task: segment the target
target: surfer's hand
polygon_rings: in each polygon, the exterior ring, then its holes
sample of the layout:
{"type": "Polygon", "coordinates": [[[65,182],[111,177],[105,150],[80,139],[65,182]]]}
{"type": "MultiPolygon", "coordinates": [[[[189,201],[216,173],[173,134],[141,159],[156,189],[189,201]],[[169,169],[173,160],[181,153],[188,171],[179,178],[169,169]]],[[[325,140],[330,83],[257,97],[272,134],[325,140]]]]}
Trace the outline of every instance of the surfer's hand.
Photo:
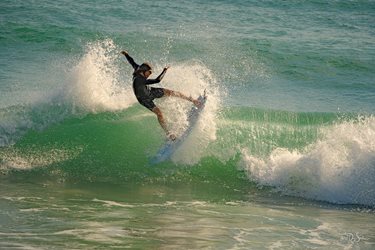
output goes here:
{"type": "Polygon", "coordinates": [[[196,99],[192,99],[192,103],[193,102],[195,106],[199,108],[201,106],[201,102],[200,101],[196,99]]]}
{"type": "Polygon", "coordinates": [[[171,67],[169,65],[165,67],[164,68],[165,71],[169,69],[171,67]]]}
{"type": "Polygon", "coordinates": [[[128,55],[128,52],[126,51],[121,51],[121,54],[125,55],[124,56],[128,55]]]}

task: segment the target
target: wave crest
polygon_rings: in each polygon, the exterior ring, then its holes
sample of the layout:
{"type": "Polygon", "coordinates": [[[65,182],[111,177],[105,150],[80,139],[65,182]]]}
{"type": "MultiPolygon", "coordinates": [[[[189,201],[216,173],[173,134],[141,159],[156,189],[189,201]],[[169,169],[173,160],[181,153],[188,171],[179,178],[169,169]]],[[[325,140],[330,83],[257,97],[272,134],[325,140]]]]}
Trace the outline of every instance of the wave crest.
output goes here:
{"type": "Polygon", "coordinates": [[[239,166],[247,172],[250,179],[254,180],[261,186],[272,186],[284,194],[309,198],[341,204],[352,204],[375,205],[375,189],[373,184],[375,180],[375,117],[371,116],[366,118],[361,118],[356,121],[347,121],[328,128],[322,128],[322,138],[315,143],[300,151],[291,151],[287,149],[275,149],[266,160],[252,156],[250,152],[246,149],[242,149],[242,160],[239,166]]]}

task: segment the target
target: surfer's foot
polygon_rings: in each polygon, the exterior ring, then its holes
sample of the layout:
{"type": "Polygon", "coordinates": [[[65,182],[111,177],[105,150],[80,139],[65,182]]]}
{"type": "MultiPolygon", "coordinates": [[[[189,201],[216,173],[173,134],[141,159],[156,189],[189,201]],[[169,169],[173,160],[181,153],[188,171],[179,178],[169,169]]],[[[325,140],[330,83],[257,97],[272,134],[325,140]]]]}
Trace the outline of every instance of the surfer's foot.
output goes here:
{"type": "Polygon", "coordinates": [[[176,140],[177,137],[172,133],[168,132],[170,133],[167,133],[167,138],[172,141],[176,140]]]}

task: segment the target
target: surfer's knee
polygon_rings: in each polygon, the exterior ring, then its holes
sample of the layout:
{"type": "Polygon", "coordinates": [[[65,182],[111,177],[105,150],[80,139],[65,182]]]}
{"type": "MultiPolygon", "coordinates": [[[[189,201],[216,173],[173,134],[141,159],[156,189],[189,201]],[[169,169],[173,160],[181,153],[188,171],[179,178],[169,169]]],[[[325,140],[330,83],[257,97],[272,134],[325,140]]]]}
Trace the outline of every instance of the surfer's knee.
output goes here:
{"type": "Polygon", "coordinates": [[[188,97],[187,97],[183,94],[180,92],[168,89],[164,89],[164,94],[165,96],[176,97],[188,100],[188,97]]]}
{"type": "Polygon", "coordinates": [[[164,90],[164,95],[167,96],[172,96],[174,93],[175,92],[169,89],[165,89],[164,87],[163,92],[164,90]]]}

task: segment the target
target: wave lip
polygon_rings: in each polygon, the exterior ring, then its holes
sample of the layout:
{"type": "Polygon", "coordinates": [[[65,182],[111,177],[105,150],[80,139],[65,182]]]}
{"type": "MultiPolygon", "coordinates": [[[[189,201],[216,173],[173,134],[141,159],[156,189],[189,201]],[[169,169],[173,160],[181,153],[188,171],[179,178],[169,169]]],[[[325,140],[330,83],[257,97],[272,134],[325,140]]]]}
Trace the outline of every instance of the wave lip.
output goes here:
{"type": "Polygon", "coordinates": [[[247,173],[250,179],[255,181],[261,186],[270,186],[274,187],[283,194],[296,196],[339,204],[357,204],[373,206],[375,205],[375,124],[375,117],[371,116],[372,117],[362,118],[357,121],[350,121],[335,125],[333,127],[322,129],[322,138],[300,151],[279,148],[274,150],[265,160],[254,156],[246,149],[242,149],[242,159],[240,165],[247,173]]]}

